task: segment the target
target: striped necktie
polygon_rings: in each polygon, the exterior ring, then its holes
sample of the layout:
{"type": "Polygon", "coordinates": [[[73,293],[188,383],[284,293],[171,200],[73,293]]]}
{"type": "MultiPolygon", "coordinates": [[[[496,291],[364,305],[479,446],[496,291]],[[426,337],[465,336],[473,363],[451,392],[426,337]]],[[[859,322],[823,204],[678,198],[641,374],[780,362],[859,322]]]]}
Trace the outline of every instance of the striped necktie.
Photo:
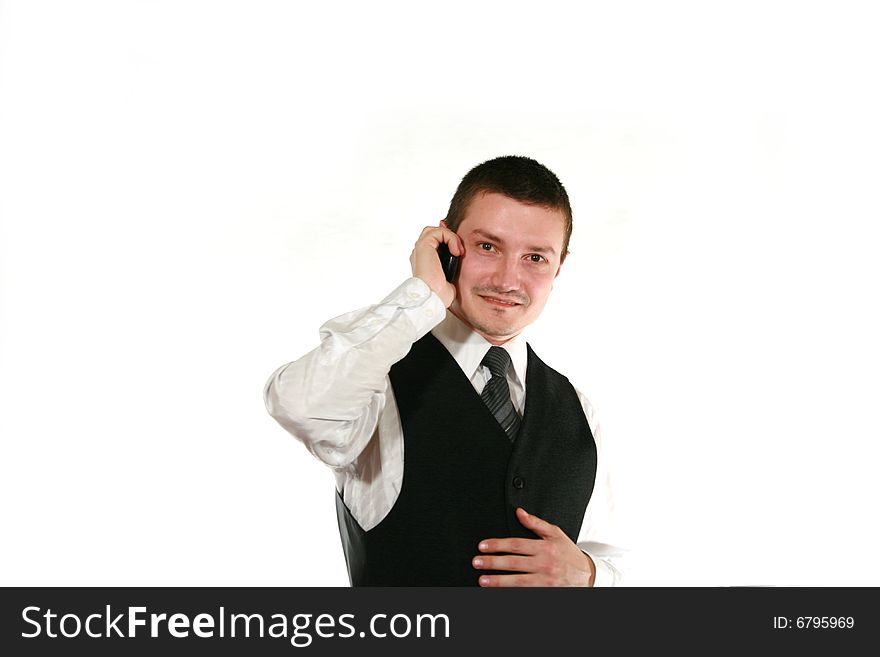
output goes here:
{"type": "Polygon", "coordinates": [[[521,419],[512,403],[506,373],[511,361],[508,352],[500,347],[492,346],[480,363],[488,367],[492,375],[490,379],[486,384],[481,394],[482,399],[508,436],[512,443],[515,439],[521,424],[521,419]]]}

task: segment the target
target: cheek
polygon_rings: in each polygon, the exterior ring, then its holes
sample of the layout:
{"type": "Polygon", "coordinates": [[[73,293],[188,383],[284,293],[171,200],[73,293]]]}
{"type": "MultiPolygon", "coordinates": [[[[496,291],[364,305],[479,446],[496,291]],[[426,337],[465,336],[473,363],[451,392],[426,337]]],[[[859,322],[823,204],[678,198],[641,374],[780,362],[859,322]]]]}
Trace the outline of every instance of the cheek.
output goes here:
{"type": "Polygon", "coordinates": [[[458,282],[463,290],[468,290],[475,286],[483,284],[488,275],[487,269],[482,262],[481,263],[477,257],[461,261],[458,277],[458,282]]]}
{"type": "Polygon", "coordinates": [[[551,275],[540,275],[531,278],[527,287],[527,291],[531,299],[533,304],[544,303],[552,290],[554,277],[551,275]]]}
{"type": "Polygon", "coordinates": [[[465,274],[472,275],[481,274],[484,270],[488,269],[488,265],[487,258],[480,256],[480,254],[472,254],[467,257],[462,259],[460,266],[460,271],[465,274]]]}

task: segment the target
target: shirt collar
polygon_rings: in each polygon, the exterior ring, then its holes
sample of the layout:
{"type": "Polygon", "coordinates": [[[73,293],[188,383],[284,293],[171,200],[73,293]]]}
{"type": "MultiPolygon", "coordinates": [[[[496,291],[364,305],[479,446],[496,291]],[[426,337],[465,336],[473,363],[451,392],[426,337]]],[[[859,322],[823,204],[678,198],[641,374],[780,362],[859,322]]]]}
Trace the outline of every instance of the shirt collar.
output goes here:
{"type": "MultiPolygon", "coordinates": [[[[487,340],[467,326],[451,312],[447,311],[445,319],[432,329],[432,333],[443,345],[453,357],[468,379],[472,379],[486,353],[492,345],[487,340]]],[[[522,333],[500,346],[509,352],[516,377],[524,388],[525,377],[527,365],[527,344],[522,333]]]]}

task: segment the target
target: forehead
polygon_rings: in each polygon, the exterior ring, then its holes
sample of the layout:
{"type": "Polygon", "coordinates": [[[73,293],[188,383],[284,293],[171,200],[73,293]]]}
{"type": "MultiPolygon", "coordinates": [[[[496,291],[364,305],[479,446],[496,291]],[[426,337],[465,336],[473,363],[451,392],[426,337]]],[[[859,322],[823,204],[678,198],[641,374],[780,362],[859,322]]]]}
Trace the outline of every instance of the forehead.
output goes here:
{"type": "Polygon", "coordinates": [[[561,210],[526,204],[496,192],[483,192],[474,197],[469,204],[457,231],[459,235],[465,236],[475,231],[487,232],[502,237],[506,242],[526,242],[530,244],[551,247],[559,254],[564,240],[565,224],[565,216],[561,210]]]}

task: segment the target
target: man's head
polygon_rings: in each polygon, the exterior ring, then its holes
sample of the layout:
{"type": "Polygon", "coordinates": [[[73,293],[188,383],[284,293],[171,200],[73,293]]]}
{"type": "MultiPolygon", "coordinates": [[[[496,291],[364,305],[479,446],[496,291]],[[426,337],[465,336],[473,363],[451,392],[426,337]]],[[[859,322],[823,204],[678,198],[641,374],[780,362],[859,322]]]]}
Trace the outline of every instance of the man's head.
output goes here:
{"type": "Polygon", "coordinates": [[[462,180],[451,202],[446,220],[441,223],[457,233],[465,247],[456,284],[457,295],[449,310],[493,344],[502,344],[517,335],[540,315],[548,298],[554,280],[566,255],[572,227],[571,210],[567,194],[557,177],[544,166],[529,158],[517,156],[505,156],[482,163],[470,171],[462,180]]]}
{"type": "Polygon", "coordinates": [[[572,230],[572,212],[567,192],[556,175],[543,165],[530,158],[522,156],[502,156],[482,163],[470,170],[461,181],[451,201],[445,221],[447,226],[456,233],[471,202],[479,193],[495,192],[525,204],[541,206],[560,211],[564,218],[564,239],[560,262],[564,260],[568,253],[568,247],[572,230]]]}

